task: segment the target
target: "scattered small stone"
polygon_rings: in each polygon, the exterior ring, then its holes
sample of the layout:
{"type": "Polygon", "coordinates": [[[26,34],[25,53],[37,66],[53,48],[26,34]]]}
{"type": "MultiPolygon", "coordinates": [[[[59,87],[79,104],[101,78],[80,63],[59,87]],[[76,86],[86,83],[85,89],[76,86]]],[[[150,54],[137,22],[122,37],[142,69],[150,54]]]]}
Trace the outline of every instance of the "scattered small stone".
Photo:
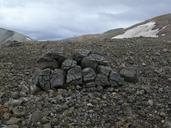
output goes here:
{"type": "Polygon", "coordinates": [[[40,88],[34,84],[33,83],[30,87],[30,93],[33,95],[40,91],[40,88]]]}
{"type": "Polygon", "coordinates": [[[5,120],[9,120],[10,118],[10,113],[5,113],[4,112],[3,117],[5,120]]]}
{"type": "Polygon", "coordinates": [[[142,66],[146,66],[146,62],[145,64],[143,61],[142,66]]]}
{"type": "Polygon", "coordinates": [[[9,108],[6,106],[0,104],[0,116],[2,116],[6,113],[9,112],[9,108]]]}
{"type": "Polygon", "coordinates": [[[168,81],[171,82],[171,78],[168,78],[168,81]]]}
{"type": "Polygon", "coordinates": [[[12,109],[13,114],[19,117],[20,117],[25,115],[25,108],[22,106],[18,106],[12,109]]]}
{"type": "Polygon", "coordinates": [[[7,128],[19,128],[19,126],[15,124],[13,125],[8,125],[7,128]]]}
{"type": "Polygon", "coordinates": [[[49,123],[45,124],[44,123],[43,128],[51,128],[51,124],[49,123]]]}
{"type": "Polygon", "coordinates": [[[11,107],[19,106],[23,103],[23,99],[16,99],[18,100],[14,99],[11,98],[8,102],[5,103],[6,106],[13,106],[11,107]]]}
{"type": "Polygon", "coordinates": [[[31,116],[31,121],[30,119],[31,126],[33,126],[38,122],[40,121],[41,117],[41,111],[39,110],[35,111],[34,111],[31,116]]]}
{"type": "Polygon", "coordinates": [[[164,48],[163,51],[164,52],[168,52],[168,49],[164,48]]]}
{"type": "Polygon", "coordinates": [[[13,117],[11,117],[10,120],[9,120],[5,123],[9,125],[16,124],[20,121],[20,119],[13,117]]]}
{"type": "Polygon", "coordinates": [[[92,103],[88,103],[87,106],[92,107],[93,107],[92,103]]]}
{"type": "Polygon", "coordinates": [[[153,106],[154,103],[153,100],[148,100],[148,104],[151,106],[153,106]]]}
{"type": "Polygon", "coordinates": [[[161,120],[161,123],[165,123],[165,120],[161,120]]]}

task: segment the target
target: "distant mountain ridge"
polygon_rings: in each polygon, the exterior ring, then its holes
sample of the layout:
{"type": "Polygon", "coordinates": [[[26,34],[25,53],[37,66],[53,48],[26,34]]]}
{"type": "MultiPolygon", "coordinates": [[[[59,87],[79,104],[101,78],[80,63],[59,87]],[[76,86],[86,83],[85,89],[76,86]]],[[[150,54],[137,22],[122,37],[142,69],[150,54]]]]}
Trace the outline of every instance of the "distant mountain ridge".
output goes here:
{"type": "MultiPolygon", "coordinates": [[[[140,23],[134,25],[127,28],[120,28],[112,29],[103,33],[91,34],[73,37],[62,40],[63,41],[69,41],[74,42],[74,41],[78,42],[83,41],[81,42],[88,41],[100,41],[116,39],[132,38],[139,37],[147,37],[158,38],[166,40],[171,40],[171,13],[169,14],[167,14],[155,17],[140,23]]],[[[0,44],[4,43],[8,41],[17,41],[22,42],[29,41],[33,40],[31,38],[27,36],[14,31],[9,30],[2,28],[0,28],[0,44]]]]}
{"type": "Polygon", "coordinates": [[[9,30],[2,28],[0,28],[0,44],[4,43],[8,41],[19,41],[20,42],[29,41],[33,40],[29,37],[14,31],[9,30]]]}
{"type": "Polygon", "coordinates": [[[147,37],[158,38],[167,40],[171,40],[171,13],[169,14],[167,14],[155,17],[140,23],[139,23],[127,28],[123,28],[113,29],[106,32],[100,34],[96,34],[84,35],[76,37],[66,39],[69,41],[85,41],[102,40],[120,39],[128,38],[141,37],[147,37]]]}
{"type": "Polygon", "coordinates": [[[141,23],[137,24],[127,28],[123,31],[123,33],[117,35],[112,37],[112,39],[121,39],[126,38],[143,37],[151,37],[156,38],[171,39],[171,14],[165,14],[167,15],[163,15],[156,17],[153,18],[145,21],[141,23]]]}

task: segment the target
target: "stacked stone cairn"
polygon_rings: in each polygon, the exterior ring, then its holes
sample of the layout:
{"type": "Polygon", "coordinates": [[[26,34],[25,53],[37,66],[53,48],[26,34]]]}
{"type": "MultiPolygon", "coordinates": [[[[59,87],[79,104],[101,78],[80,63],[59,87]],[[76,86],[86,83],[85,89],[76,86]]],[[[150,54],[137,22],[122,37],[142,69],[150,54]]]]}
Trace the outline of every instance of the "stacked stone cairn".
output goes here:
{"type": "Polygon", "coordinates": [[[105,59],[105,57],[101,55],[96,53],[92,53],[91,51],[87,50],[80,49],[76,49],[73,54],[70,58],[65,57],[63,53],[61,52],[49,52],[43,56],[38,60],[39,70],[36,71],[34,78],[34,83],[40,88],[44,90],[47,90],[57,88],[66,88],[66,87],[71,85],[75,86],[79,85],[80,87],[89,88],[95,88],[99,87],[103,88],[112,87],[118,87],[122,85],[124,80],[120,75],[120,74],[115,71],[109,66],[109,62],[105,59]]]}

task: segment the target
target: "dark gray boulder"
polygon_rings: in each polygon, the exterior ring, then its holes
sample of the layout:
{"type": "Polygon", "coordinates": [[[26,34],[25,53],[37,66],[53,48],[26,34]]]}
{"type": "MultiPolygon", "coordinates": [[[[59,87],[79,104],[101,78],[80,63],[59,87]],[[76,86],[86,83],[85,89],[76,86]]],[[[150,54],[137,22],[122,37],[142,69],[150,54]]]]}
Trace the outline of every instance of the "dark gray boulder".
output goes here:
{"type": "Polygon", "coordinates": [[[44,56],[40,58],[37,62],[39,65],[40,69],[46,69],[47,68],[54,69],[59,67],[59,63],[54,59],[50,57],[46,56],[44,56]]]}
{"type": "Polygon", "coordinates": [[[117,87],[118,86],[123,85],[123,79],[120,75],[120,74],[114,71],[111,71],[110,75],[109,76],[110,85],[113,87],[117,87]]]}
{"type": "Polygon", "coordinates": [[[98,73],[103,74],[107,76],[109,76],[109,75],[112,70],[112,68],[108,66],[106,66],[100,65],[100,67],[99,65],[97,69],[98,73]]]}
{"type": "Polygon", "coordinates": [[[135,67],[129,67],[121,69],[120,74],[124,79],[126,81],[135,83],[138,82],[138,75],[137,68],[135,67]]]}
{"type": "Polygon", "coordinates": [[[89,58],[95,61],[100,65],[108,65],[108,61],[106,60],[104,56],[97,54],[91,54],[90,53],[89,58]]]}
{"type": "Polygon", "coordinates": [[[95,71],[98,65],[98,63],[90,58],[89,57],[85,57],[85,59],[84,57],[81,63],[81,66],[84,68],[89,67],[93,68],[95,71]]]}
{"type": "Polygon", "coordinates": [[[83,81],[87,83],[88,82],[94,81],[96,77],[96,73],[95,72],[92,68],[85,68],[82,70],[83,80],[83,81]]]}
{"type": "Polygon", "coordinates": [[[35,69],[35,71],[32,77],[32,81],[33,85],[37,85],[39,81],[39,75],[41,74],[42,70],[38,69],[35,69]]]}
{"type": "Polygon", "coordinates": [[[83,58],[88,56],[91,52],[89,50],[83,49],[76,49],[73,56],[73,59],[77,61],[77,62],[81,62],[81,61],[83,58]]]}
{"type": "Polygon", "coordinates": [[[44,90],[49,90],[51,87],[50,78],[51,80],[51,71],[48,67],[48,69],[45,69],[41,71],[38,77],[37,83],[36,86],[37,86],[44,90]]]}
{"type": "Polygon", "coordinates": [[[88,56],[83,58],[82,63],[81,61],[81,66],[84,67],[90,67],[96,70],[97,66],[100,65],[108,65],[108,61],[102,56],[97,54],[91,54],[88,56]]]}
{"type": "Polygon", "coordinates": [[[71,68],[72,69],[68,70],[67,75],[66,83],[78,84],[82,84],[82,71],[80,66],[75,66],[77,67],[71,68]]]}
{"type": "Polygon", "coordinates": [[[48,57],[53,59],[57,61],[59,65],[60,66],[65,59],[65,58],[64,54],[62,50],[58,51],[51,51],[45,54],[45,57],[48,57]]]}
{"type": "Polygon", "coordinates": [[[36,123],[40,121],[42,117],[42,114],[40,110],[37,110],[33,112],[29,121],[29,125],[32,127],[36,125],[36,123]]]}
{"type": "Polygon", "coordinates": [[[64,83],[64,71],[60,69],[56,69],[52,72],[51,77],[51,82],[50,80],[51,84],[51,88],[56,88],[63,87],[64,83]]]}
{"type": "Polygon", "coordinates": [[[74,60],[70,59],[66,59],[62,64],[62,69],[66,71],[70,69],[75,67],[77,64],[78,63],[74,60]]]}
{"type": "Polygon", "coordinates": [[[95,82],[97,86],[101,86],[106,87],[110,85],[109,81],[107,76],[102,74],[97,74],[95,81],[95,82]]]}
{"type": "Polygon", "coordinates": [[[96,86],[96,83],[94,82],[90,82],[85,84],[85,88],[91,88],[96,86]]]}

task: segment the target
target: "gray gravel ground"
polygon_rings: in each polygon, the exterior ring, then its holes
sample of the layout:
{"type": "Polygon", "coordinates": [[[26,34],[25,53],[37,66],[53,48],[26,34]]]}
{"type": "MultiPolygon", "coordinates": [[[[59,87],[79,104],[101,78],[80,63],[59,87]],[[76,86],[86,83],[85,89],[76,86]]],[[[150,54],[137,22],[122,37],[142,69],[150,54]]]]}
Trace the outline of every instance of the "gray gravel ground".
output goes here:
{"type": "Polygon", "coordinates": [[[139,38],[135,39],[106,41],[80,42],[73,42],[63,43],[59,42],[29,43],[22,43],[18,46],[12,45],[6,46],[1,46],[0,51],[0,127],[15,128],[94,128],[171,128],[171,42],[156,39],[146,38],[139,38]],[[111,61],[111,66],[118,71],[123,67],[132,66],[137,66],[139,71],[138,82],[136,83],[125,82],[124,85],[118,88],[108,88],[104,89],[98,88],[93,88],[88,90],[79,86],[70,86],[66,89],[50,90],[47,92],[42,91],[32,94],[32,76],[37,66],[38,66],[36,62],[44,53],[51,49],[63,49],[66,55],[71,55],[72,51],[77,48],[81,48],[103,53],[107,59],[111,61]]]}

